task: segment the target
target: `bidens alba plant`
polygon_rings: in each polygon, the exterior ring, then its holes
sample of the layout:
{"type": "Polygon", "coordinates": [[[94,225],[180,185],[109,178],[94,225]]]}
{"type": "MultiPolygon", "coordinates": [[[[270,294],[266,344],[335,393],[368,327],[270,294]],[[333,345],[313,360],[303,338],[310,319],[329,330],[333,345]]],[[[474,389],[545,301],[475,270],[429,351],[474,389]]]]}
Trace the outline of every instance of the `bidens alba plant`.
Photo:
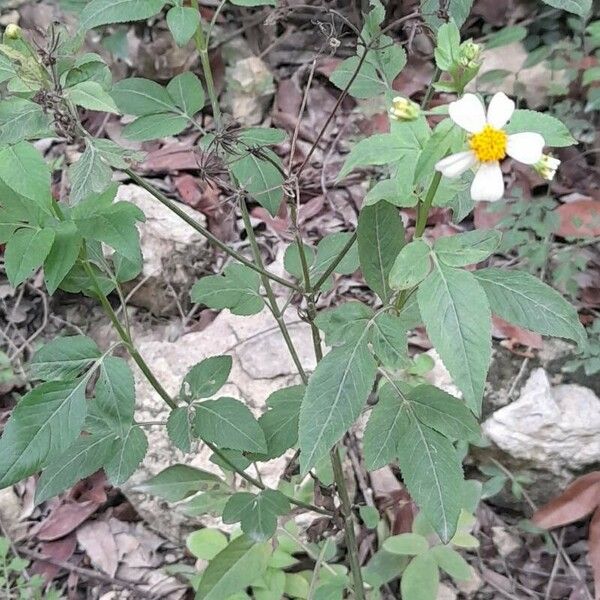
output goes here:
{"type": "MultiPolygon", "coordinates": [[[[500,162],[510,157],[530,165],[550,180],[559,163],[541,150],[575,143],[562,123],[548,115],[517,108],[503,93],[492,96],[486,116],[480,97],[464,91],[478,73],[482,47],[459,37],[465,14],[451,10],[448,23],[426,11],[385,25],[385,9],[379,0],[372,0],[357,42],[356,54],[342,61],[329,79],[341,91],[334,111],[323,123],[302,165],[283,159],[273,150],[289,133],[269,127],[229,128],[215,92],[208,54],[212,26],[202,20],[196,1],[93,0],[83,3],[75,36],[60,27],[49,32],[46,46],[35,46],[19,28],[6,29],[0,49],[0,81],[5,88],[0,106],[0,235],[8,278],[15,288],[41,267],[48,292],[80,294],[97,299],[114,326],[120,342],[104,349],[85,335],[59,337],[39,349],[29,362],[34,387],[19,400],[0,438],[0,486],[5,487],[40,472],[35,501],[41,503],[101,468],[115,486],[127,481],[147,453],[146,423],[137,421],[133,365],[137,367],[171,411],[164,427],[173,445],[189,455],[204,445],[213,452],[211,472],[176,463],[139,487],[193,514],[215,513],[242,531],[228,539],[218,532],[194,537],[194,554],[208,559],[208,566],[193,580],[198,599],[229,600],[251,588],[256,598],[377,598],[379,586],[398,578],[404,599],[435,600],[440,568],[456,578],[468,577],[468,568],[454,548],[477,545],[469,533],[481,486],[464,479],[462,459],[466,445],[482,440],[478,422],[491,355],[492,313],[523,328],[585,344],[586,335],[575,310],[554,290],[528,273],[492,266],[501,235],[496,230],[475,230],[433,240],[426,235],[431,207],[446,207],[458,224],[472,211],[475,201],[499,201],[505,194],[500,162]],[[243,316],[269,310],[298,370],[298,382],[271,395],[258,419],[248,408],[251,399],[220,396],[233,362],[226,354],[201,361],[186,374],[179,393],[169,395],[138,351],[127,319],[121,320],[112,303],[124,303],[121,285],[138,277],[142,264],[137,225],[145,215],[120,197],[113,172],[143,187],[231,259],[221,273],[201,278],[190,291],[194,303],[243,316]],[[123,136],[140,142],[195,129],[202,158],[196,175],[219,185],[243,221],[249,250],[241,252],[226,245],[135,171],[141,156],[110,140],[97,138],[82,124],[82,109],[128,116],[123,136]],[[297,220],[305,168],[347,95],[359,100],[373,98],[390,111],[390,130],[358,141],[346,158],[339,179],[358,168],[371,173],[356,231],[340,231],[309,242],[297,220]],[[161,19],[163,14],[177,44],[184,46],[193,39],[200,58],[203,82],[191,71],[176,76],[165,86],[134,75],[115,83],[102,57],[82,49],[86,31],[115,23],[161,19]],[[368,418],[358,462],[367,472],[394,463],[420,512],[409,537],[391,536],[375,554],[361,561],[355,533],[358,518],[384,532],[388,531],[376,509],[349,495],[343,464],[345,441],[360,416],[368,418]],[[405,20],[423,18],[436,36],[435,59],[439,75],[423,93],[419,104],[395,95],[392,84],[407,62],[405,50],[392,37],[405,20]],[[276,275],[264,261],[249,215],[249,204],[259,204],[274,216],[287,201],[293,242],[285,248],[285,275],[276,275]],[[407,347],[407,332],[422,324],[462,395],[458,398],[425,382],[407,347]],[[64,195],[56,199],[50,191],[53,167],[31,142],[52,136],[78,146],[80,157],[68,166],[64,195]],[[321,539],[315,547],[289,542],[299,532],[281,524],[299,511],[315,514],[317,532],[344,531],[345,550],[331,553],[321,539]],[[333,308],[322,309],[321,297],[332,290],[335,277],[359,270],[371,292],[368,303],[337,298],[333,308]],[[316,365],[312,372],[304,365],[288,331],[286,313],[298,311],[311,329],[316,365]],[[290,459],[278,489],[266,487],[253,468],[284,455],[290,459]],[[289,572],[302,548],[315,560],[315,571],[289,572]],[[197,115],[210,110],[214,121],[209,131],[199,124],[197,115]],[[402,208],[414,208],[415,222],[406,228],[402,208]],[[214,552],[197,546],[204,537],[218,545],[214,552]],[[451,103],[430,106],[437,90],[451,103]],[[276,297],[274,283],[287,292],[287,298],[276,297]],[[132,360],[114,355],[118,348],[132,360]]],[[[354,30],[340,13],[317,7],[315,12],[354,30]]],[[[236,0],[237,5],[261,4],[236,0]]]]}

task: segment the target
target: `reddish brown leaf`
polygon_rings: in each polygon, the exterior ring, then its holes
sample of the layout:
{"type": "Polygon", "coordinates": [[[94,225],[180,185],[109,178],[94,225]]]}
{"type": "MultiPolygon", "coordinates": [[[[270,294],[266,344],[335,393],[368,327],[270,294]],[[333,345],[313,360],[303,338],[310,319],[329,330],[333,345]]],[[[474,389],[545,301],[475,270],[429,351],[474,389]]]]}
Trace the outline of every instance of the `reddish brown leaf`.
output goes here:
{"type": "Polygon", "coordinates": [[[148,153],[145,161],[141,164],[141,169],[147,173],[170,172],[179,170],[198,169],[200,161],[200,158],[196,149],[188,144],[183,144],[179,142],[175,142],[166,145],[159,149],[148,153]]]}
{"type": "Polygon", "coordinates": [[[509,342],[508,347],[511,351],[513,346],[517,344],[522,346],[529,347],[540,350],[543,346],[542,336],[538,334],[511,324],[493,314],[492,318],[493,328],[493,337],[504,338],[509,342]]]}
{"type": "Polygon", "coordinates": [[[49,541],[56,540],[69,534],[85,521],[99,508],[100,504],[91,500],[80,502],[75,502],[67,500],[50,513],[50,514],[42,523],[37,532],[38,539],[45,541],[49,541]]]}
{"type": "Polygon", "coordinates": [[[105,474],[103,470],[99,470],[91,476],[84,479],[79,482],[71,489],[67,495],[68,498],[80,502],[89,500],[102,505],[107,499],[106,488],[108,485],[105,474]]]}
{"type": "Polygon", "coordinates": [[[589,237],[600,235],[600,201],[588,200],[581,200],[561,205],[556,211],[560,218],[560,224],[556,233],[560,236],[589,237]]]}
{"type": "MultiPolygon", "coordinates": [[[[40,554],[46,557],[59,561],[67,561],[74,553],[76,546],[76,538],[73,532],[67,536],[59,540],[41,543],[39,547],[40,554]]],[[[43,560],[36,560],[32,565],[31,570],[33,574],[39,574],[48,582],[52,581],[60,571],[60,567],[43,560]]]]}
{"type": "Polygon", "coordinates": [[[587,516],[600,505],[600,471],[595,471],[577,479],[567,487],[563,493],[549,502],[535,513],[533,517],[533,522],[540,527],[551,529],[577,521],[587,516]]]}
{"type": "Polygon", "coordinates": [[[588,561],[592,569],[594,577],[595,595],[595,600],[600,600],[600,510],[598,507],[594,513],[589,526],[588,541],[588,561]]]}

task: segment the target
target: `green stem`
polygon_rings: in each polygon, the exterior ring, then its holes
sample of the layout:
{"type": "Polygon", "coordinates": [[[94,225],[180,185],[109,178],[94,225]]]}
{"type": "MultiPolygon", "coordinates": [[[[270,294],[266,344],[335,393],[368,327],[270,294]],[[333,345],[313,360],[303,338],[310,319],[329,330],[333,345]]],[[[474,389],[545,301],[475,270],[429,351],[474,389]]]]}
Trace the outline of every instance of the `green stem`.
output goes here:
{"type": "Polygon", "coordinates": [[[428,215],[434,198],[440,183],[442,174],[437,170],[434,175],[424,200],[418,207],[416,224],[414,238],[418,238],[422,236],[426,227],[428,215]]]}
{"type": "Polygon", "coordinates": [[[428,106],[434,91],[434,84],[441,78],[442,70],[438,67],[436,67],[430,83],[422,100],[420,106],[422,110],[426,110],[428,106]]]}
{"type": "Polygon", "coordinates": [[[324,273],[318,280],[312,288],[314,292],[317,292],[326,281],[349,251],[357,238],[356,230],[337,256],[324,273]]]}
{"type": "Polygon", "coordinates": [[[194,36],[195,45],[200,56],[204,77],[213,112],[216,128],[221,130],[222,122],[222,118],[215,87],[208,52],[208,46],[209,38],[205,36],[203,26],[198,0],[192,0],[192,7],[198,12],[200,20],[199,24],[194,36]]]}
{"type": "Polygon", "coordinates": [[[241,263],[262,275],[288,288],[298,292],[302,291],[299,286],[260,267],[252,262],[220,240],[204,227],[197,221],[191,217],[174,202],[153,186],[144,179],[129,169],[123,170],[130,178],[156,198],[160,202],[168,208],[204,237],[213,245],[217,247],[236,260],[241,263]]]}
{"type": "MultiPolygon", "coordinates": [[[[304,384],[308,383],[308,378],[300,360],[290,335],[286,324],[282,314],[278,306],[276,298],[267,276],[261,274],[263,286],[267,295],[267,302],[280,330],[293,361],[301,377],[304,384]]],[[[243,196],[240,201],[240,207],[245,228],[251,247],[255,263],[264,271],[261,255],[250,219],[246,202],[243,196]]]]}
{"type": "Polygon", "coordinates": [[[341,509],[344,522],[344,530],[351,571],[353,580],[354,594],[356,600],[365,600],[364,588],[356,538],[354,530],[354,523],[352,513],[352,508],[344,476],[342,462],[339,450],[336,446],[331,453],[331,459],[334,477],[341,503],[341,509]]]}

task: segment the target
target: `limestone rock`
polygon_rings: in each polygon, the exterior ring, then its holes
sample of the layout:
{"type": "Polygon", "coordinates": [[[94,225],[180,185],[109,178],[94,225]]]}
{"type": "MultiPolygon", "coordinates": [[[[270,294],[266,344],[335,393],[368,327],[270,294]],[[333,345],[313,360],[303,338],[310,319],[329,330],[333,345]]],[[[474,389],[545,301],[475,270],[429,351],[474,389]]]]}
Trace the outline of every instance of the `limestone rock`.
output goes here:
{"type": "MultiPolygon", "coordinates": [[[[157,339],[142,341],[139,345],[140,352],[158,379],[170,394],[175,395],[178,391],[184,376],[191,367],[203,359],[213,355],[228,354],[232,356],[233,364],[229,382],[218,394],[234,397],[243,401],[258,416],[264,411],[265,401],[272,392],[300,382],[295,367],[271,315],[266,311],[247,318],[236,316],[225,310],[202,332],[189,333],[172,343],[157,339]]],[[[149,450],[144,462],[124,490],[131,502],[152,527],[169,539],[180,543],[188,532],[202,525],[215,526],[215,522],[203,517],[190,519],[175,507],[133,490],[135,484],[145,480],[174,463],[184,463],[220,474],[220,470],[210,461],[211,451],[201,444],[186,455],[175,449],[169,441],[164,427],[148,427],[149,450]]],[[[140,373],[136,372],[137,409],[136,418],[140,421],[165,421],[170,410],[149,385],[140,373]]],[[[289,330],[303,364],[310,370],[314,368],[310,328],[289,313],[289,330]]],[[[266,485],[276,486],[286,461],[281,458],[261,465],[261,475],[266,485]]]]}
{"type": "MultiPolygon", "coordinates": [[[[122,185],[118,190],[117,199],[133,203],[145,213],[146,221],[138,224],[143,258],[143,270],[140,278],[143,283],[139,286],[134,282],[136,290],[130,301],[132,304],[146,308],[159,315],[165,315],[173,312],[176,308],[176,296],[187,296],[189,290],[209,258],[206,242],[203,237],[171,211],[160,203],[147,191],[137,185],[122,185]]],[[[179,207],[190,216],[204,225],[205,217],[200,213],[185,205],[179,207]]]]}

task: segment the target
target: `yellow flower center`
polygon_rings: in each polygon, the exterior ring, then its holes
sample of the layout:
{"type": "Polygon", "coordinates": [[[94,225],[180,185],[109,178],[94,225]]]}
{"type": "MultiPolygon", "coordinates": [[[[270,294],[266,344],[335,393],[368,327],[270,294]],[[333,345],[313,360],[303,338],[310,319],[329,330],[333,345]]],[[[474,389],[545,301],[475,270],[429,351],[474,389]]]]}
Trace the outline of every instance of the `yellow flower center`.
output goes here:
{"type": "Polygon", "coordinates": [[[484,128],[478,133],[472,135],[469,139],[469,145],[480,162],[490,162],[502,160],[506,155],[506,151],[508,136],[503,130],[497,129],[486,123],[484,128]]]}

